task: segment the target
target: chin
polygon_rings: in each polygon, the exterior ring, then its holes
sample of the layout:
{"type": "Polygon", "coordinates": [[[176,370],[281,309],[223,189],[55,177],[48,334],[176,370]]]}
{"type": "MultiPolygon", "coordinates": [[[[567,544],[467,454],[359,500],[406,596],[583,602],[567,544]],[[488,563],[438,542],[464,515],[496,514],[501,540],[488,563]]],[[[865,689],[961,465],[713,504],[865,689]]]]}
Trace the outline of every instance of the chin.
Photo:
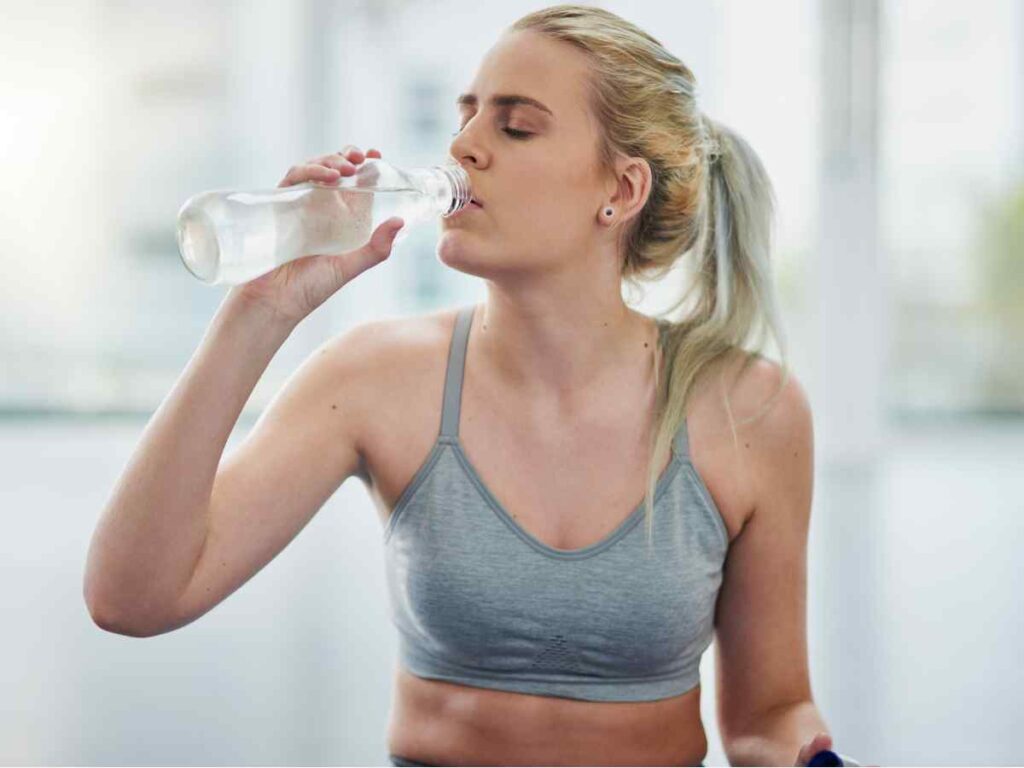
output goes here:
{"type": "Polygon", "coordinates": [[[501,269],[495,269],[496,265],[483,248],[479,247],[472,234],[457,229],[443,231],[438,241],[436,252],[439,261],[446,266],[458,271],[475,276],[486,278],[496,274],[500,274],[501,269]]]}
{"type": "Polygon", "coordinates": [[[472,236],[463,230],[453,228],[442,232],[437,242],[437,257],[445,265],[459,270],[463,264],[478,260],[480,256],[479,251],[472,243],[472,236]]]}

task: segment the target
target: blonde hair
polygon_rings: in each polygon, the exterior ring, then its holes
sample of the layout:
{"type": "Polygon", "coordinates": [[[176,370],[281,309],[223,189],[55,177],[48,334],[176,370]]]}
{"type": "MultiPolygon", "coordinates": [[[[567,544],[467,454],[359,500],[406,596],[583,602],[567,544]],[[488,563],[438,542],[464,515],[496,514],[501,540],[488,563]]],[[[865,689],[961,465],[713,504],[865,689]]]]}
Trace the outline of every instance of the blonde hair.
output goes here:
{"type": "MultiPolygon", "coordinates": [[[[540,9],[517,20],[507,31],[533,31],[570,44],[588,54],[592,72],[587,84],[589,101],[599,126],[599,164],[612,174],[617,153],[643,157],[650,165],[653,186],[642,210],[621,233],[622,279],[635,289],[641,281],[660,280],[687,254],[693,261],[692,279],[666,313],[654,319],[659,329],[655,372],[657,425],[649,447],[650,459],[645,497],[647,542],[650,547],[658,467],[666,460],[676,431],[681,426],[695,381],[702,370],[736,350],[745,358],[740,373],[764,354],[765,339],[770,330],[780,351],[783,374],[777,390],[759,413],[738,423],[759,419],[783,389],[790,374],[785,337],[776,300],[770,262],[774,204],[772,185],[757,154],[738,133],[701,113],[696,100],[696,80],[690,69],[645,31],[605,9],[567,4],[540,9]],[[688,301],[692,305],[678,321],[665,317],[688,301]],[[659,381],[658,370],[665,368],[664,382],[659,381]]],[[[737,427],[726,395],[725,404],[735,447],[738,451],[737,427]]]]}

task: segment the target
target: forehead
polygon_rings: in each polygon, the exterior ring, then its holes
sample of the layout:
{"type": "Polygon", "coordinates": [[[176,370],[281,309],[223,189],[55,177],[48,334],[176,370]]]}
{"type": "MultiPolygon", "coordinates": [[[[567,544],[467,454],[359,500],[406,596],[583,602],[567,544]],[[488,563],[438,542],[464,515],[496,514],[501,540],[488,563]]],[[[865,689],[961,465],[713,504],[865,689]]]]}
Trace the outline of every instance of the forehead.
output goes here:
{"type": "Polygon", "coordinates": [[[518,94],[536,99],[548,107],[559,122],[573,122],[586,119],[585,84],[589,69],[585,54],[566,43],[550,39],[529,30],[505,33],[485,55],[467,92],[476,95],[479,101],[488,103],[492,94],[518,94]]]}

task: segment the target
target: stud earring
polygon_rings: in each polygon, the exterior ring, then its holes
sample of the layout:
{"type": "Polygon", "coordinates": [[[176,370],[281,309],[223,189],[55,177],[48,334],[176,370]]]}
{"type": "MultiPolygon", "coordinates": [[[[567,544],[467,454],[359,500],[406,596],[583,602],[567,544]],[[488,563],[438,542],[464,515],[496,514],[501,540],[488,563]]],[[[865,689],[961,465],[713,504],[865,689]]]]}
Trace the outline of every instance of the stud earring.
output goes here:
{"type": "Polygon", "coordinates": [[[611,207],[604,209],[604,212],[605,216],[609,216],[613,215],[614,211],[611,207]]]}

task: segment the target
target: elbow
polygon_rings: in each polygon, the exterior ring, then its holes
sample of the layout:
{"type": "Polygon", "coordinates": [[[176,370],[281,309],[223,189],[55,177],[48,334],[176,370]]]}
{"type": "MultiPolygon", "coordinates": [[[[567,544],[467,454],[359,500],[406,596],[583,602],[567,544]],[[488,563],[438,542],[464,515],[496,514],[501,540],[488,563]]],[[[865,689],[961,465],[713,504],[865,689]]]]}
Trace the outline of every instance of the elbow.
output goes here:
{"type": "Polygon", "coordinates": [[[128,613],[111,608],[109,604],[86,596],[85,603],[91,619],[96,626],[107,632],[124,636],[141,638],[152,637],[170,631],[173,627],[168,626],[164,623],[141,621],[136,617],[131,617],[128,613]]]}
{"type": "Polygon", "coordinates": [[[129,637],[150,637],[160,633],[148,629],[144,629],[136,624],[126,620],[117,614],[103,607],[90,603],[86,603],[91,618],[94,624],[104,631],[129,637]]]}
{"type": "Polygon", "coordinates": [[[97,582],[86,577],[84,581],[82,594],[84,602],[93,623],[104,631],[124,636],[142,638],[151,637],[168,632],[180,625],[169,621],[166,615],[156,616],[153,611],[137,610],[138,606],[128,609],[123,605],[118,606],[108,595],[102,595],[97,582]]]}

